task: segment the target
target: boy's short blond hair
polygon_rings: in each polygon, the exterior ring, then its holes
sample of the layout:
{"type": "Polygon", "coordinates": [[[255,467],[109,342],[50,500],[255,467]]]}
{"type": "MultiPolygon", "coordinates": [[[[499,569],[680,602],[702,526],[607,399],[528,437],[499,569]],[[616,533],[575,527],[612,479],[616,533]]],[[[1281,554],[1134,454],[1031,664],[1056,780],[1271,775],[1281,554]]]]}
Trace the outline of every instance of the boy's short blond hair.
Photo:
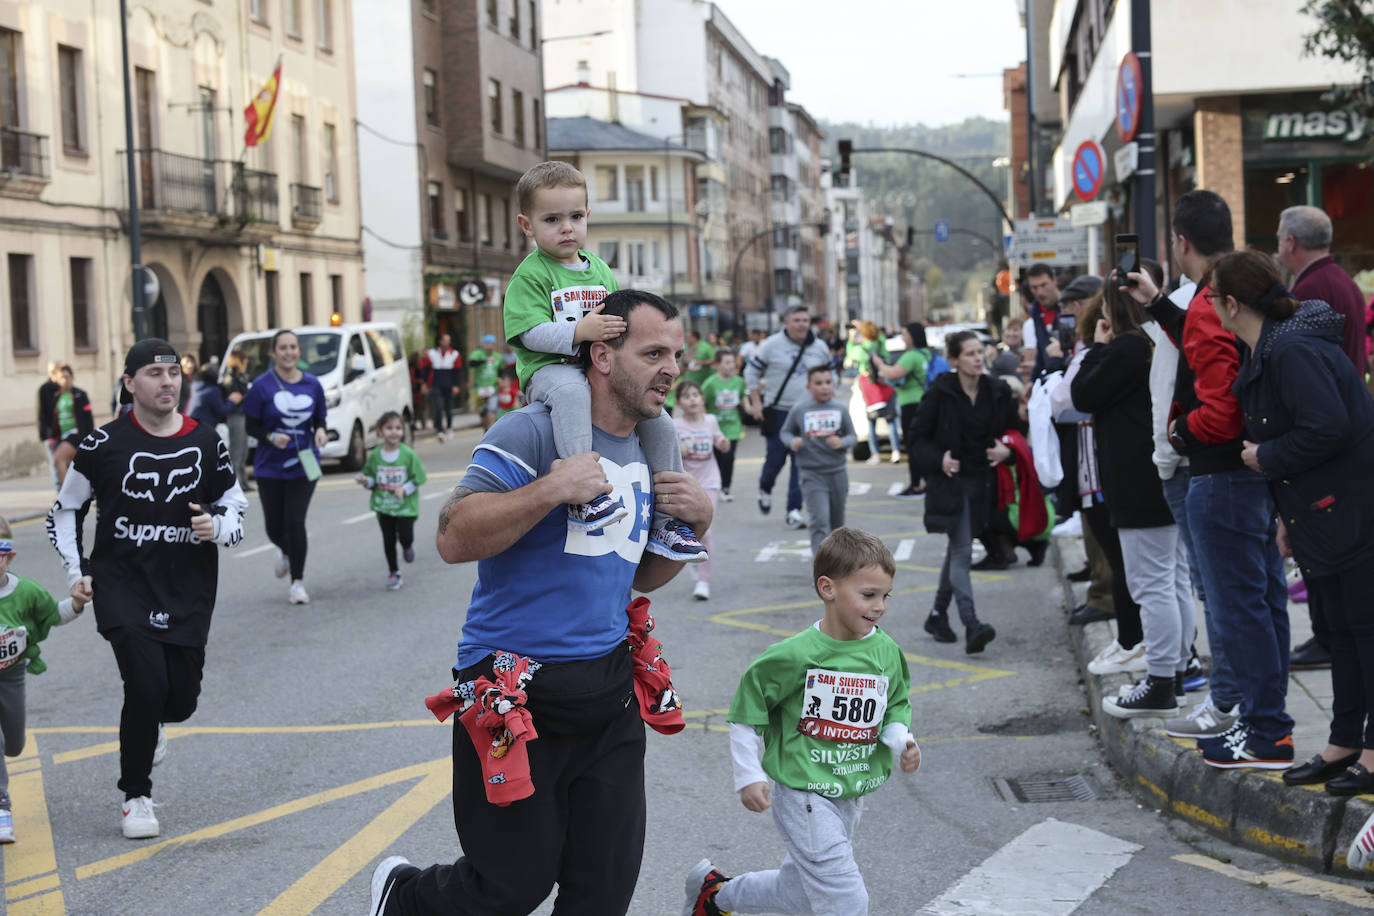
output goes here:
{"type": "Polygon", "coordinates": [[[820,543],[813,560],[813,584],[823,576],[835,581],[851,575],[869,566],[877,566],[890,576],[895,576],[895,560],[890,550],[879,538],[855,528],[842,527],[835,530],[820,543]]]}
{"type": "Polygon", "coordinates": [[[542,189],[557,188],[579,188],[586,194],[586,182],[582,173],[568,163],[560,161],[545,161],[534,166],[525,172],[518,181],[516,190],[519,213],[528,216],[533,206],[535,192],[542,189]]]}

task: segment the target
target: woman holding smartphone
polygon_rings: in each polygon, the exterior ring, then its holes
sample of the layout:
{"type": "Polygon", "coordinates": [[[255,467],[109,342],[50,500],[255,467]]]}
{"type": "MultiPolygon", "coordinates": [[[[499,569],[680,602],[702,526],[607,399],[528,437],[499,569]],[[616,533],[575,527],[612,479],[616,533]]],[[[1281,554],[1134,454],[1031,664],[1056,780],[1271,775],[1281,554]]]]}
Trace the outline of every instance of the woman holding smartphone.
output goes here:
{"type": "Polygon", "coordinates": [[[253,382],[242,404],[247,432],[258,440],[253,463],[268,538],[278,548],[275,575],[280,578],[290,574],[289,603],[307,605],[310,600],[302,582],[307,551],[306,516],[316,482],[320,478],[319,451],[328,441],[326,426],[327,409],[323,388],[316,377],[298,368],[301,352],[298,336],[291,329],[276,332],[271,345],[272,366],[253,382]]]}

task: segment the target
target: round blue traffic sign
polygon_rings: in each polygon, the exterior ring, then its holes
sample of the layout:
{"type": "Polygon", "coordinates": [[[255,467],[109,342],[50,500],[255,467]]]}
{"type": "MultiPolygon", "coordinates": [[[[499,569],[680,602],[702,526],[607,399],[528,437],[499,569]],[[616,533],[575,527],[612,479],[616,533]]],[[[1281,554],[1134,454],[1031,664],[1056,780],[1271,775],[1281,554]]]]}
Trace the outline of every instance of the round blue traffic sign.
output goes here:
{"type": "Polygon", "coordinates": [[[1104,180],[1104,155],[1099,145],[1091,140],[1086,140],[1078,148],[1074,155],[1072,163],[1072,179],[1075,193],[1084,202],[1094,200],[1104,180]]]}
{"type": "Polygon", "coordinates": [[[1142,91],[1143,76],[1139,60],[1134,52],[1127,52],[1120,64],[1116,89],[1116,126],[1123,143],[1129,143],[1134,140],[1139,129],[1142,112],[1142,91]]]}

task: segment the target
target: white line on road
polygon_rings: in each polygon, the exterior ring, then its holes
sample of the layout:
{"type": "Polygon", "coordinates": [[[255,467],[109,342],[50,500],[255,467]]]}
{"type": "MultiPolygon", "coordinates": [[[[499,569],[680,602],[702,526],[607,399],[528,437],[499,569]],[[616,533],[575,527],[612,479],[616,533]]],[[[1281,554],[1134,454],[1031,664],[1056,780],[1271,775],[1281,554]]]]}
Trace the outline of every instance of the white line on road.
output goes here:
{"type": "Polygon", "coordinates": [[[422,501],[426,501],[441,498],[448,495],[452,490],[440,490],[440,491],[428,494],[420,498],[422,501]]]}
{"type": "Polygon", "coordinates": [[[871,490],[872,484],[868,482],[850,480],[849,496],[854,496],[865,495],[871,490]]]}
{"type": "Polygon", "coordinates": [[[756,562],[767,562],[781,558],[810,560],[811,556],[809,541],[790,542],[774,541],[769,543],[759,551],[756,557],[756,562]]]}
{"type": "Polygon", "coordinates": [[[355,524],[374,517],[375,513],[373,512],[368,512],[343,520],[342,524],[355,524]]]}
{"type": "Polygon", "coordinates": [[[915,543],[915,539],[900,539],[897,549],[894,552],[894,561],[901,562],[908,560],[911,556],[915,543]]]}
{"type": "Polygon", "coordinates": [[[1016,912],[1020,916],[1067,916],[1080,906],[1142,847],[1094,830],[1050,818],[1024,831],[918,912],[923,916],[969,916],[975,914],[1016,912]]]}

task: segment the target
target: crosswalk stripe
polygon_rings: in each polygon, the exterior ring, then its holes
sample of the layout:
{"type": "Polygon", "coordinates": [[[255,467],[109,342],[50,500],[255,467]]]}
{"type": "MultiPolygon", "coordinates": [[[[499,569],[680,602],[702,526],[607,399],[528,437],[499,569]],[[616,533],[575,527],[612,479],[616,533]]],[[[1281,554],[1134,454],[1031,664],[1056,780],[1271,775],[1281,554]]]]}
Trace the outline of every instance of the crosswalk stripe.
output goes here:
{"type": "Polygon", "coordinates": [[[893,553],[895,562],[904,562],[910,558],[914,549],[915,539],[906,538],[899,541],[898,547],[893,553]]]}
{"type": "Polygon", "coordinates": [[[886,495],[894,497],[898,495],[906,488],[906,484],[905,484],[900,481],[891,484],[886,495]]]}
{"type": "Polygon", "coordinates": [[[868,482],[851,480],[849,487],[849,495],[854,496],[865,495],[871,490],[872,484],[868,482]]]}
{"type": "Polygon", "coordinates": [[[1049,818],[1021,833],[918,912],[922,916],[971,916],[975,914],[1016,912],[1020,916],[1067,916],[1080,906],[1142,847],[1085,827],[1049,818]]]}

